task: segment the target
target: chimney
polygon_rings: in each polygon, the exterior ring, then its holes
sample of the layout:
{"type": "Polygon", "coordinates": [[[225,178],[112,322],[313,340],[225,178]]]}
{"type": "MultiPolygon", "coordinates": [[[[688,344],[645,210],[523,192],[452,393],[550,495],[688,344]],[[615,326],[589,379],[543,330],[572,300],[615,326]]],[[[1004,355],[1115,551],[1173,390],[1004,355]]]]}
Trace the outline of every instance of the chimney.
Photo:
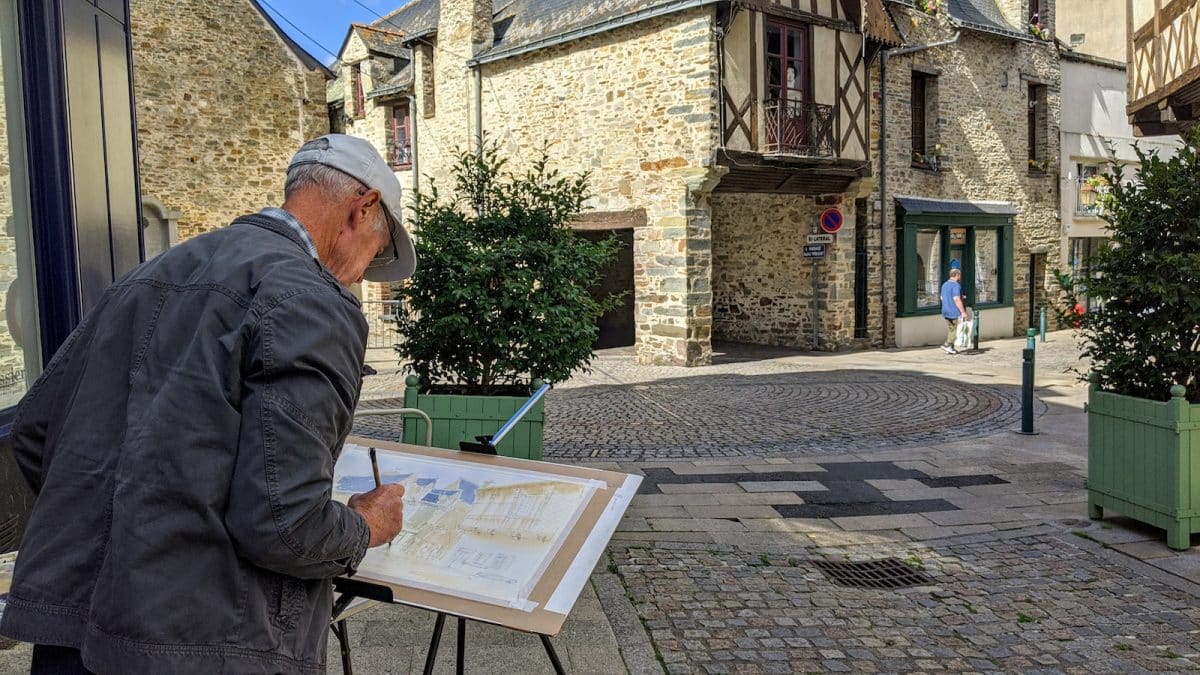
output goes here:
{"type": "Polygon", "coordinates": [[[490,48],[493,43],[493,0],[441,0],[438,33],[439,47],[460,54],[474,56],[490,48]]]}

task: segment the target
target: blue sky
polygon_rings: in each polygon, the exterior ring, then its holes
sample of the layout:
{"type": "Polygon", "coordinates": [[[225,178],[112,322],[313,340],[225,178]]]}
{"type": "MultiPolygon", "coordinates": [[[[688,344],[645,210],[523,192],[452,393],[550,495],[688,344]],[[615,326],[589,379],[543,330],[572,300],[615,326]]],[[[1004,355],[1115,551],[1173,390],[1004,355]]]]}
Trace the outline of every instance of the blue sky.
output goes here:
{"type": "Polygon", "coordinates": [[[337,52],[350,24],[355,22],[369,23],[405,4],[408,0],[259,0],[260,4],[287,33],[315,57],[327,64],[335,59],[329,52],[337,52]]]}

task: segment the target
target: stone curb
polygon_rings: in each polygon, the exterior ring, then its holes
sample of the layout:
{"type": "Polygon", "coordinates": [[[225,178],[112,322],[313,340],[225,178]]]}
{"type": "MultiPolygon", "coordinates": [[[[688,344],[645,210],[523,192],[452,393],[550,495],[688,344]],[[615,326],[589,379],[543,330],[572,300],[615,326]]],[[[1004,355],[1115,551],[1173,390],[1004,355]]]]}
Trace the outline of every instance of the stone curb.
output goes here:
{"type": "Polygon", "coordinates": [[[661,675],[663,670],[656,656],[649,636],[646,632],[636,611],[626,594],[626,589],[618,576],[608,571],[602,571],[598,568],[591,577],[591,582],[618,643],[622,658],[629,673],[633,675],[661,675]]]}

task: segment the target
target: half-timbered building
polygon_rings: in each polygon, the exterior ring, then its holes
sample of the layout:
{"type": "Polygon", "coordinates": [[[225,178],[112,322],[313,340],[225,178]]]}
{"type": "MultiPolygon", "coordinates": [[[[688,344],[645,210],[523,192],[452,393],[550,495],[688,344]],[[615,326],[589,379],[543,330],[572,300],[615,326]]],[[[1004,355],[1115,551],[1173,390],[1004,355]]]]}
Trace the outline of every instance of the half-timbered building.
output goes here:
{"type": "Polygon", "coordinates": [[[1129,39],[1128,119],[1139,135],[1149,136],[1173,133],[1184,133],[1200,119],[1200,2],[1195,0],[1127,0],[1127,27],[1129,39]]]}

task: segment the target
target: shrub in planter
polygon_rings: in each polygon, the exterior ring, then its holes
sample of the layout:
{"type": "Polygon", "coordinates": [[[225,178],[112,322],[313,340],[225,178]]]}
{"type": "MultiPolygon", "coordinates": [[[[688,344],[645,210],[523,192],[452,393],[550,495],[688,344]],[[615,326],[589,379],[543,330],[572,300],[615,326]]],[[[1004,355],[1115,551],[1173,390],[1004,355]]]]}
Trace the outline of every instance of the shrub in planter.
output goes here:
{"type": "Polygon", "coordinates": [[[1100,248],[1090,264],[1095,276],[1088,281],[1088,293],[1104,305],[1079,317],[1083,356],[1090,359],[1088,502],[1092,517],[1100,517],[1106,507],[1168,530],[1168,543],[1174,548],[1187,548],[1190,533],[1200,530],[1200,331],[1200,199],[1200,129],[1173,158],[1167,159],[1138,150],[1141,162],[1136,181],[1124,181],[1119,165],[1110,186],[1106,214],[1113,246],[1100,248]]]}
{"type": "MultiPolygon", "coordinates": [[[[495,419],[462,426],[462,432],[441,434],[435,419],[435,446],[492,433],[529,395],[534,377],[553,383],[564,381],[577,371],[586,369],[592,358],[598,317],[618,304],[620,296],[594,297],[592,290],[621,245],[615,238],[594,242],[578,236],[569,227],[588,197],[588,174],[566,177],[549,168],[545,151],[525,173],[513,173],[492,144],[480,154],[459,151],[453,169],[455,190],[445,199],[435,185],[414,197],[411,220],[418,262],[413,278],[395,290],[408,309],[397,320],[399,355],[416,377],[412,404],[434,414],[420,400],[435,401],[431,396],[490,397],[490,404],[471,403],[471,407],[493,409],[495,419]],[[512,397],[511,402],[496,402],[495,397],[512,397]]],[[[540,407],[527,419],[540,425],[540,407]]],[[[448,412],[462,420],[467,413],[448,412]]],[[[535,453],[540,458],[540,432],[535,453]]]]}

